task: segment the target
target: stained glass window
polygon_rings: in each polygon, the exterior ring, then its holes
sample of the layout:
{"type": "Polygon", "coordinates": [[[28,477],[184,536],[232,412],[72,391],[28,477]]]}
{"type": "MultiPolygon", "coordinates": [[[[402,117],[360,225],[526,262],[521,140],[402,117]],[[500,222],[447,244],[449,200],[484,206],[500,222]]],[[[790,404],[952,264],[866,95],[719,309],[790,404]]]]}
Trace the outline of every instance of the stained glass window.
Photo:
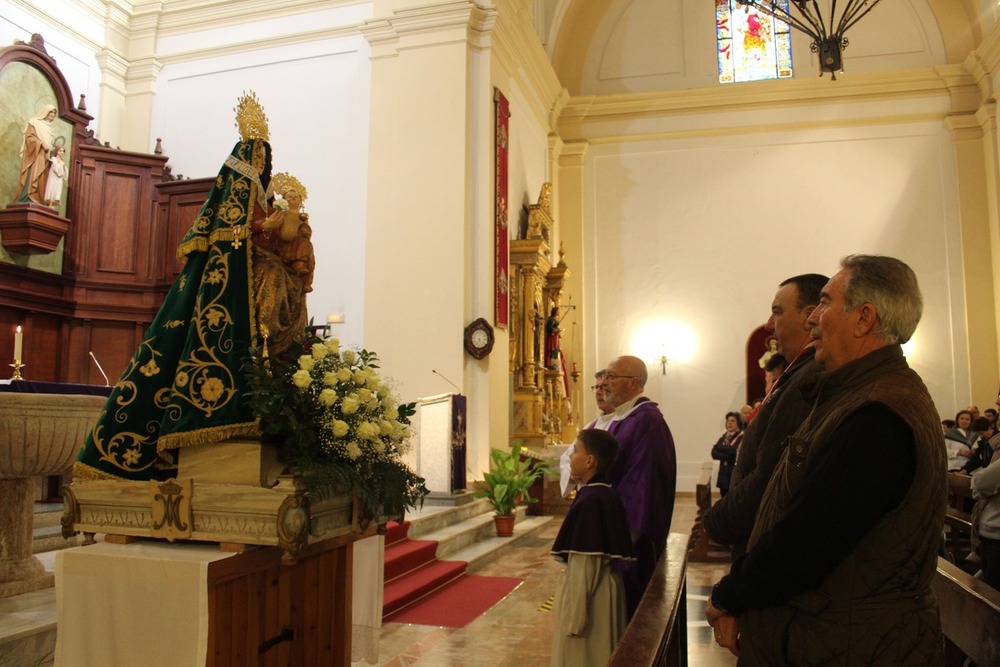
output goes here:
{"type": "MultiPolygon", "coordinates": [[[[737,0],[716,0],[717,36],[719,78],[721,83],[728,83],[792,77],[791,40],[789,25],[764,13],[749,5],[740,4],[737,0]]],[[[777,5],[784,5],[784,10],[788,10],[788,0],[777,0],[777,5]]]]}

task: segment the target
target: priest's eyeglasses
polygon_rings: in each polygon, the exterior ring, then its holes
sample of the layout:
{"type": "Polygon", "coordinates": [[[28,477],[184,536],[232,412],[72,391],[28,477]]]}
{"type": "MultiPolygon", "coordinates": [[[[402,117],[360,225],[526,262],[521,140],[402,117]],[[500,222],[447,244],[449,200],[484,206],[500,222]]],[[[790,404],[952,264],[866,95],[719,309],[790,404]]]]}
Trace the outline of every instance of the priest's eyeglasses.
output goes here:
{"type": "Polygon", "coordinates": [[[637,379],[637,376],[625,375],[616,374],[611,372],[606,372],[603,379],[606,381],[612,381],[619,378],[637,379]]]}

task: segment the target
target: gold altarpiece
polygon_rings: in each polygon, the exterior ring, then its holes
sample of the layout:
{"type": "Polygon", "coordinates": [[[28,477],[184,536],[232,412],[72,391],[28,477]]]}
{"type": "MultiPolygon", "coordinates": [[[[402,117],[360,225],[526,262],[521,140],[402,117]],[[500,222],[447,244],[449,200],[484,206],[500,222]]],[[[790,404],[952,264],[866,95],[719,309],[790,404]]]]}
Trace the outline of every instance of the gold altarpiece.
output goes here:
{"type": "Polygon", "coordinates": [[[546,319],[552,308],[558,306],[569,271],[561,256],[556,266],[552,266],[551,234],[554,221],[552,215],[552,184],[544,183],[537,203],[529,206],[525,237],[511,241],[510,257],[511,275],[511,303],[510,370],[513,381],[513,422],[512,441],[520,441],[526,446],[539,448],[562,441],[562,430],[571,415],[565,388],[564,370],[561,364],[554,368],[545,364],[546,319]]]}

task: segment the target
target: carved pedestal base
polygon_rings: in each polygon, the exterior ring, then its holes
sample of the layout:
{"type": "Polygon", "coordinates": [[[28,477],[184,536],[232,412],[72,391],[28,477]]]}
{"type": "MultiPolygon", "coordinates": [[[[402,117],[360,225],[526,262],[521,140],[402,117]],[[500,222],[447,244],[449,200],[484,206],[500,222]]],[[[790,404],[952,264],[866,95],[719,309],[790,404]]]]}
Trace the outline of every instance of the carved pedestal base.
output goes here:
{"type": "Polygon", "coordinates": [[[52,586],[52,576],[47,574],[42,564],[32,553],[33,515],[33,501],[30,490],[35,480],[28,478],[19,479],[0,479],[0,524],[5,527],[0,533],[0,598],[8,597],[52,586]]]}
{"type": "Polygon", "coordinates": [[[69,229],[70,220],[60,216],[57,211],[38,204],[10,204],[7,208],[0,210],[0,235],[3,247],[10,252],[22,254],[47,254],[53,252],[69,229]]]}
{"type": "Polygon", "coordinates": [[[184,462],[186,452],[182,450],[178,478],[161,482],[136,482],[109,480],[75,482],[65,488],[63,526],[64,537],[79,532],[174,540],[179,539],[221,543],[228,551],[237,550],[236,545],[278,546],[284,551],[287,559],[292,560],[308,545],[342,535],[361,532],[352,495],[337,496],[310,503],[292,475],[279,475],[270,487],[261,486],[260,482],[274,479],[274,456],[258,443],[253,450],[247,450],[248,441],[199,447],[194,461],[184,462]],[[246,460],[228,472],[211,463],[214,458],[229,460],[241,452],[246,460]],[[246,483],[223,483],[241,479],[246,483]]]}

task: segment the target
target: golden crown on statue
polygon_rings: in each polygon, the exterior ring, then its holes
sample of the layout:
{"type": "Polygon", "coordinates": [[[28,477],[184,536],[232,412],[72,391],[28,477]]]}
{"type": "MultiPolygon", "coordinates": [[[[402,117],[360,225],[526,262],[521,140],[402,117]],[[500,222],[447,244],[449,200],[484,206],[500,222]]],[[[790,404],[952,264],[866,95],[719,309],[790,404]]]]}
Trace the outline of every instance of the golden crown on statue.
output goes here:
{"type": "Polygon", "coordinates": [[[284,197],[290,192],[298,193],[302,201],[306,200],[308,196],[306,187],[295,177],[287,172],[279,172],[272,177],[272,181],[273,190],[284,197]]]}
{"type": "Polygon", "coordinates": [[[242,140],[259,139],[269,142],[269,134],[268,121],[263,109],[254,92],[250,90],[249,94],[245,92],[238,100],[237,106],[233,109],[236,113],[236,124],[242,140]]]}

